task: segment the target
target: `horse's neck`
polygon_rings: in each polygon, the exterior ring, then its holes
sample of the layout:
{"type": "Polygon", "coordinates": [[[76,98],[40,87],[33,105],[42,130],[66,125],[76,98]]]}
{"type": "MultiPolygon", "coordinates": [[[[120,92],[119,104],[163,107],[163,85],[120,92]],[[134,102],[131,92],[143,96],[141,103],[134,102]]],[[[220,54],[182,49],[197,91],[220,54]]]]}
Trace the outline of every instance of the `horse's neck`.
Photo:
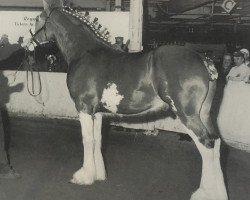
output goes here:
{"type": "Polygon", "coordinates": [[[86,52],[92,50],[100,48],[103,46],[95,37],[94,35],[89,34],[88,30],[78,26],[73,23],[68,19],[64,16],[61,17],[63,18],[59,21],[54,21],[53,31],[59,48],[64,56],[68,65],[73,61],[77,59],[86,52]],[[63,21],[67,19],[67,22],[63,21]]]}

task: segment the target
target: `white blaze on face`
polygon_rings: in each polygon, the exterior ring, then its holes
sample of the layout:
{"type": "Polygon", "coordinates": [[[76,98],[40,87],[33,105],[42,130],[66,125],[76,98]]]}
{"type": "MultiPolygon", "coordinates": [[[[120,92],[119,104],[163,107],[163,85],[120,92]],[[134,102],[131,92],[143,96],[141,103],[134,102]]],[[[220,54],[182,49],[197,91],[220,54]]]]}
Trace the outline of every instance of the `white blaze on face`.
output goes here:
{"type": "Polygon", "coordinates": [[[119,94],[119,91],[117,89],[117,85],[113,83],[108,83],[107,88],[104,89],[103,92],[101,101],[106,109],[110,110],[112,112],[116,113],[118,108],[117,107],[120,103],[124,96],[119,94]]]}

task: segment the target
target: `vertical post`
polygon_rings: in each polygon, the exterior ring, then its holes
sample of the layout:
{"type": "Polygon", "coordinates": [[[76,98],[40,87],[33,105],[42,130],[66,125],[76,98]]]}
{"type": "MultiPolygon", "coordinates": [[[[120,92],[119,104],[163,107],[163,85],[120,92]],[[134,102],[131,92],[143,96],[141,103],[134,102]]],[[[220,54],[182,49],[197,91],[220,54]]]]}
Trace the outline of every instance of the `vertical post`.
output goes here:
{"type": "Polygon", "coordinates": [[[142,46],[142,37],[143,19],[143,0],[130,0],[130,6],[129,25],[129,40],[130,38],[129,51],[132,52],[137,52],[142,51],[143,47],[142,46]]]}
{"type": "Polygon", "coordinates": [[[115,0],[115,11],[121,11],[122,3],[122,1],[120,0],[115,0]]]}
{"type": "Polygon", "coordinates": [[[111,7],[110,4],[110,0],[107,0],[106,3],[106,11],[110,11],[111,10],[110,7],[111,7]]]}

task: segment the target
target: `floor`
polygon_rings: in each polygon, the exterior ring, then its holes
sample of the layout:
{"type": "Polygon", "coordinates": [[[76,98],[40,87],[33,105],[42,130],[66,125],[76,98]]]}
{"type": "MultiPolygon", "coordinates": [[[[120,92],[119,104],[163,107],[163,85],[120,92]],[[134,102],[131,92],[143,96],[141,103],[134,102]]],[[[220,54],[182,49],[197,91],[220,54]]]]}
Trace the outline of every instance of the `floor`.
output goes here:
{"type": "MultiPolygon", "coordinates": [[[[10,125],[12,136],[11,154],[14,167],[23,177],[18,180],[0,180],[0,200],[164,200],[188,200],[191,194],[199,185],[201,169],[201,158],[193,143],[185,140],[179,141],[180,135],[173,133],[164,131],[160,132],[158,137],[143,135],[137,132],[129,132],[104,125],[104,153],[108,176],[107,182],[98,182],[91,186],[79,186],[68,183],[73,173],[81,166],[82,156],[82,151],[80,127],[78,121],[60,120],[44,120],[25,118],[11,118],[10,125]]],[[[222,149],[222,161],[228,189],[230,200],[250,200],[250,154],[245,152],[224,146],[222,149]]]]}

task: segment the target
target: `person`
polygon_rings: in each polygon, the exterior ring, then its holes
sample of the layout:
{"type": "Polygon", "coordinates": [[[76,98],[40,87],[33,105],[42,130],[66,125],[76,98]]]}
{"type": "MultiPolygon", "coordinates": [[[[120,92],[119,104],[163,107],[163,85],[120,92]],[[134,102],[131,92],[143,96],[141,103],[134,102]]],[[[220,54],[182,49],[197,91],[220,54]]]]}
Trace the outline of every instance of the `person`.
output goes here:
{"type": "Polygon", "coordinates": [[[240,52],[244,54],[245,64],[250,67],[249,56],[249,51],[246,49],[241,49],[240,52]]]}
{"type": "Polygon", "coordinates": [[[223,58],[221,74],[222,73],[221,75],[224,77],[226,77],[231,69],[232,67],[233,62],[232,57],[233,56],[229,53],[225,53],[227,54],[224,54],[223,58]]]}
{"type": "Polygon", "coordinates": [[[6,34],[2,34],[0,41],[0,47],[4,47],[10,44],[9,42],[8,35],[6,34]]]}
{"type": "Polygon", "coordinates": [[[123,37],[115,37],[115,43],[111,46],[114,48],[121,51],[125,51],[123,49],[123,37]]]}
{"type": "Polygon", "coordinates": [[[250,106],[249,102],[250,96],[249,87],[248,81],[250,73],[250,69],[245,63],[245,59],[244,54],[240,51],[234,52],[234,62],[236,66],[232,68],[227,76],[227,83],[224,89],[222,101],[217,119],[217,123],[221,134],[229,138],[238,138],[246,141],[249,140],[249,132],[250,126],[249,122],[250,110],[250,106]]]}
{"type": "Polygon", "coordinates": [[[245,63],[245,59],[244,54],[240,51],[238,51],[233,54],[233,56],[234,62],[236,66],[231,69],[226,77],[226,80],[238,81],[242,81],[247,82],[249,81],[250,69],[245,63]]]}
{"type": "Polygon", "coordinates": [[[124,38],[119,36],[120,37],[115,37],[115,44],[112,45],[112,47],[116,49],[124,52],[128,52],[128,47],[130,40],[127,40],[126,44],[124,44],[124,38]]]}
{"type": "Polygon", "coordinates": [[[20,178],[20,175],[15,171],[11,165],[9,151],[9,146],[10,138],[9,131],[7,131],[6,122],[6,118],[3,117],[8,115],[7,114],[6,103],[8,103],[10,94],[14,92],[18,92],[22,90],[23,88],[23,84],[21,83],[14,86],[8,86],[8,79],[4,76],[2,71],[0,71],[0,122],[0,178],[9,179],[15,179],[20,178]]]}
{"type": "Polygon", "coordinates": [[[3,70],[16,70],[20,65],[24,57],[25,51],[23,47],[19,44],[10,44],[9,40],[8,39],[8,35],[4,34],[3,34],[0,41],[0,69],[3,70]]]}
{"type": "Polygon", "coordinates": [[[18,45],[19,43],[20,47],[24,42],[24,37],[20,36],[17,42],[18,45]]]}

